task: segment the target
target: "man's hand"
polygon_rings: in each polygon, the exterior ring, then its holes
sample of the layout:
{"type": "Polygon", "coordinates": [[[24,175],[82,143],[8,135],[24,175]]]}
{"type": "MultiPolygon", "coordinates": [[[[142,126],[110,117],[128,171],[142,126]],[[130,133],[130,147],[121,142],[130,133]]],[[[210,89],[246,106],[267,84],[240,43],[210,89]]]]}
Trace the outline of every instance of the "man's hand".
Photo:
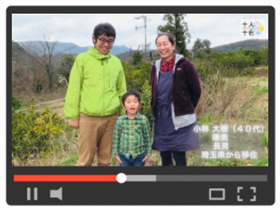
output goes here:
{"type": "Polygon", "coordinates": [[[69,120],[69,125],[74,128],[78,129],[79,127],[79,119],[75,119],[77,120],[69,120]]]}

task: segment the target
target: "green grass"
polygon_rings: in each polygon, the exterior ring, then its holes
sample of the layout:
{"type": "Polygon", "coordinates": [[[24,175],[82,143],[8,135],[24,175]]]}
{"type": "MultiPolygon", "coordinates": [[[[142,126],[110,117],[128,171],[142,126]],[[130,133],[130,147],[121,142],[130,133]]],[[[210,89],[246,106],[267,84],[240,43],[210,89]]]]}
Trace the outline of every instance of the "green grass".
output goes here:
{"type": "Polygon", "coordinates": [[[76,166],[78,160],[78,156],[79,155],[76,154],[72,155],[68,158],[61,161],[56,165],[58,166],[76,166]]]}
{"type": "Polygon", "coordinates": [[[256,91],[260,94],[268,94],[268,86],[265,86],[255,85],[251,87],[252,91],[256,91]]]}
{"type": "Polygon", "coordinates": [[[259,158],[255,160],[231,159],[215,159],[211,160],[207,159],[194,159],[192,158],[188,159],[188,166],[237,166],[235,167],[244,166],[268,166],[268,158],[267,156],[265,157],[259,157],[259,158]]]}
{"type": "Polygon", "coordinates": [[[268,78],[262,78],[260,81],[268,82],[268,78]]]}

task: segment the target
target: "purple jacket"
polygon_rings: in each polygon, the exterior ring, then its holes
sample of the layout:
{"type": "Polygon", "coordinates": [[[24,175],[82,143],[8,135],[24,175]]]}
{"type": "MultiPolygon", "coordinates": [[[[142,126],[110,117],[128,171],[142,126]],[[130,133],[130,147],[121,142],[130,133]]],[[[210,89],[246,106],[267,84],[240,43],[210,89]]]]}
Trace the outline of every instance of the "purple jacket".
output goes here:
{"type": "MultiPolygon", "coordinates": [[[[174,108],[175,116],[179,116],[189,114],[193,114],[196,107],[201,94],[201,87],[199,78],[198,73],[196,69],[192,63],[184,57],[180,55],[176,54],[175,63],[173,70],[173,84],[172,97],[174,108]]],[[[158,74],[160,70],[160,63],[161,59],[160,59],[153,63],[150,74],[150,81],[152,98],[151,99],[151,105],[153,117],[157,116],[156,115],[156,92],[157,80],[158,74]]]]}

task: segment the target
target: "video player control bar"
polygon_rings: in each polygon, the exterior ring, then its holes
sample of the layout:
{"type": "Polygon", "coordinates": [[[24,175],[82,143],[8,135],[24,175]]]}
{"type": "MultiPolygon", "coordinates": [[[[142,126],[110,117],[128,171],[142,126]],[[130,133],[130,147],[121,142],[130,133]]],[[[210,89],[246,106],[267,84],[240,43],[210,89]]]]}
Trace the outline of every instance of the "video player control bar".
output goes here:
{"type": "Polygon", "coordinates": [[[122,173],[116,175],[14,175],[14,182],[117,182],[121,183],[128,182],[267,182],[268,180],[267,175],[126,175],[122,173]]]}

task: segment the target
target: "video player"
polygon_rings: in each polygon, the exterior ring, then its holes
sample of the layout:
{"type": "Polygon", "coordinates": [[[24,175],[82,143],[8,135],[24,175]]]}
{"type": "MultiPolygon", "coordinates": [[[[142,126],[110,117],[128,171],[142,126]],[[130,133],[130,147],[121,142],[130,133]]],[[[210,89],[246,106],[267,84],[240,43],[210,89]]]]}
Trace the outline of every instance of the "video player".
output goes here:
{"type": "Polygon", "coordinates": [[[267,6],[134,6],[94,6],[82,7],[60,6],[12,6],[7,9],[7,114],[7,183],[7,203],[11,205],[272,205],[275,201],[275,127],[274,123],[275,119],[275,12],[273,7],[267,6]],[[168,30],[176,36],[176,22],[178,15],[181,19],[177,23],[185,29],[186,58],[194,64],[201,82],[202,92],[195,111],[197,123],[192,132],[199,134],[200,146],[198,150],[187,152],[187,166],[162,166],[159,152],[155,149],[144,167],[119,166],[113,157],[110,166],[98,166],[95,161],[92,166],[82,167],[76,166],[78,159],[77,141],[78,131],[68,126],[67,119],[63,113],[64,99],[69,81],[69,72],[76,56],[92,47],[92,31],[95,25],[102,22],[110,22],[116,29],[116,38],[111,53],[121,60],[125,75],[128,90],[134,89],[141,93],[142,105],[140,112],[146,115],[150,122],[152,134],[154,124],[150,106],[150,93],[149,78],[151,66],[159,57],[156,51],[155,39],[164,27],[174,23],[174,31],[168,30]]]}

